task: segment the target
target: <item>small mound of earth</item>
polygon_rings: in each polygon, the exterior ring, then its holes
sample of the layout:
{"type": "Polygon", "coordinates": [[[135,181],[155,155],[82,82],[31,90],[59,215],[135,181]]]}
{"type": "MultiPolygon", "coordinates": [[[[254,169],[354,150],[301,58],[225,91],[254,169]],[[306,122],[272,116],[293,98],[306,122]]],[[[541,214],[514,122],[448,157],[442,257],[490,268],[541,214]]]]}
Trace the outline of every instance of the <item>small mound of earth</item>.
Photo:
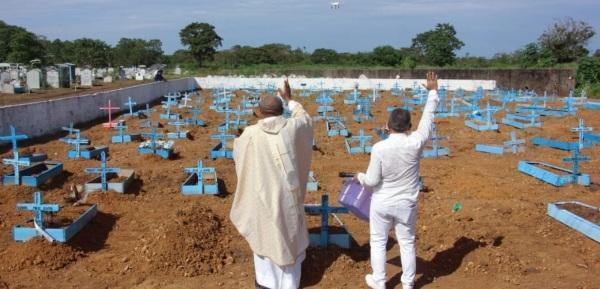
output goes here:
{"type": "Polygon", "coordinates": [[[57,243],[51,243],[40,237],[36,237],[24,243],[8,247],[5,253],[7,256],[11,256],[6,263],[0,265],[2,271],[18,271],[32,267],[39,267],[52,270],[57,270],[63,268],[85,256],[83,252],[76,249],[68,245],[57,243]]]}
{"type": "Polygon", "coordinates": [[[211,274],[220,272],[224,266],[234,263],[233,253],[230,247],[231,239],[231,230],[223,222],[222,218],[215,214],[209,208],[195,204],[187,208],[175,212],[162,225],[164,234],[158,234],[142,252],[147,260],[151,261],[153,269],[162,272],[171,272],[181,276],[188,277],[211,274]]]}

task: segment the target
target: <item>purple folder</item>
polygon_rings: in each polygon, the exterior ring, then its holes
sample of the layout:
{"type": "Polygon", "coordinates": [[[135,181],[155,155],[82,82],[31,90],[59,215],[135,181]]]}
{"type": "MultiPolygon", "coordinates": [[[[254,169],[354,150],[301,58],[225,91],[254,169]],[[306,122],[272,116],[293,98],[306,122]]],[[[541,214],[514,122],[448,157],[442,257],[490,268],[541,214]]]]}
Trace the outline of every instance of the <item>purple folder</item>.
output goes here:
{"type": "Polygon", "coordinates": [[[372,193],[372,189],[366,188],[355,182],[351,179],[347,179],[340,193],[340,197],[339,202],[351,212],[355,215],[361,219],[365,220],[369,220],[370,205],[371,201],[372,193]]]}

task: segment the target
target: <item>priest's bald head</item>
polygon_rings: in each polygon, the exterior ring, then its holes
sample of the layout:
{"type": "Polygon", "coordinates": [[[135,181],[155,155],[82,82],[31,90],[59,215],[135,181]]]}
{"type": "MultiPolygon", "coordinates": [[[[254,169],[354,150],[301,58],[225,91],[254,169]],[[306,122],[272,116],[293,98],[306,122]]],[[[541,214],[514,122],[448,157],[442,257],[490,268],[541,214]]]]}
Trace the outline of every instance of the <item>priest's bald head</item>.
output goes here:
{"type": "Polygon", "coordinates": [[[259,104],[259,108],[261,115],[262,113],[263,118],[282,115],[284,110],[283,102],[281,98],[270,94],[266,94],[261,97],[259,104]]]}

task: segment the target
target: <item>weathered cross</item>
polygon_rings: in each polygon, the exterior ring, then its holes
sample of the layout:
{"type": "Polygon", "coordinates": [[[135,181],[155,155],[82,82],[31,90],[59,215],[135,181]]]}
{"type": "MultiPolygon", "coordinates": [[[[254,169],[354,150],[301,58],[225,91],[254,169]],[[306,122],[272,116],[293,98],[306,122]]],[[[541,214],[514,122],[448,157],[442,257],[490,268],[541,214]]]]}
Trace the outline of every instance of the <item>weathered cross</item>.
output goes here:
{"type": "Polygon", "coordinates": [[[112,128],[116,127],[117,123],[113,123],[112,120],[112,111],[116,109],[119,109],[119,107],[113,107],[111,104],[111,100],[108,101],[108,106],[104,107],[100,107],[101,110],[107,110],[108,112],[108,119],[109,119],[108,123],[103,124],[104,127],[108,128],[112,128]]]}
{"type": "Polygon", "coordinates": [[[99,168],[87,168],[85,169],[85,173],[92,174],[100,174],[101,178],[101,182],[102,190],[103,192],[108,190],[107,175],[107,174],[112,173],[118,173],[120,172],[120,168],[108,168],[107,165],[106,157],[105,152],[101,152],[101,167],[99,168]]]}
{"type": "Polygon", "coordinates": [[[0,136],[0,142],[12,142],[13,158],[11,159],[3,159],[3,163],[7,165],[12,165],[14,169],[15,185],[20,185],[20,172],[19,167],[20,165],[25,166],[29,166],[30,164],[29,160],[22,160],[19,158],[19,154],[17,142],[19,140],[27,139],[29,136],[22,134],[17,136],[14,126],[10,125],[10,135],[6,136],[0,136]]]}

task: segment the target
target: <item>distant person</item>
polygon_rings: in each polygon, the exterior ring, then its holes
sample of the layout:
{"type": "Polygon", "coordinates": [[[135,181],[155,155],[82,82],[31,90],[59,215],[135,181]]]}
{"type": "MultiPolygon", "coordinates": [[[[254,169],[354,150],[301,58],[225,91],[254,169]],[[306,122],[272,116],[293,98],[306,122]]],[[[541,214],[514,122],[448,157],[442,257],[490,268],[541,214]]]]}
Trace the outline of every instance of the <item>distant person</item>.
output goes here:
{"type": "Polygon", "coordinates": [[[299,102],[291,100],[291,90],[286,79],[283,91],[278,90],[278,96],[268,95],[261,97],[259,104],[260,119],[257,124],[247,127],[234,142],[233,152],[237,178],[237,185],[230,215],[231,220],[241,235],[245,238],[254,254],[254,263],[257,288],[279,289],[297,289],[300,283],[301,265],[306,256],[305,251],[309,244],[307,224],[305,219],[304,202],[312,153],[313,131],[311,118],[299,102]],[[284,102],[288,102],[291,118],[283,118],[284,102]]]}
{"type": "Polygon", "coordinates": [[[370,241],[372,274],[365,275],[365,281],[370,288],[377,289],[386,289],[386,248],[389,232],[393,227],[400,247],[402,270],[401,282],[403,289],[412,289],[416,272],[415,227],[417,211],[417,202],[420,190],[419,179],[420,161],[423,149],[431,135],[434,118],[434,113],[439,102],[437,76],[434,72],[428,72],[427,77],[427,83],[426,87],[429,91],[428,98],[417,130],[411,133],[411,121],[410,112],[399,108],[392,111],[384,128],[389,134],[388,138],[375,144],[372,149],[369,165],[366,173],[357,173],[355,178],[361,185],[374,188],[370,208],[370,241]]]}
{"type": "Polygon", "coordinates": [[[155,82],[166,81],[167,81],[165,77],[164,79],[163,72],[163,70],[161,69],[162,70],[158,70],[155,75],[154,80],[155,82]]]}

